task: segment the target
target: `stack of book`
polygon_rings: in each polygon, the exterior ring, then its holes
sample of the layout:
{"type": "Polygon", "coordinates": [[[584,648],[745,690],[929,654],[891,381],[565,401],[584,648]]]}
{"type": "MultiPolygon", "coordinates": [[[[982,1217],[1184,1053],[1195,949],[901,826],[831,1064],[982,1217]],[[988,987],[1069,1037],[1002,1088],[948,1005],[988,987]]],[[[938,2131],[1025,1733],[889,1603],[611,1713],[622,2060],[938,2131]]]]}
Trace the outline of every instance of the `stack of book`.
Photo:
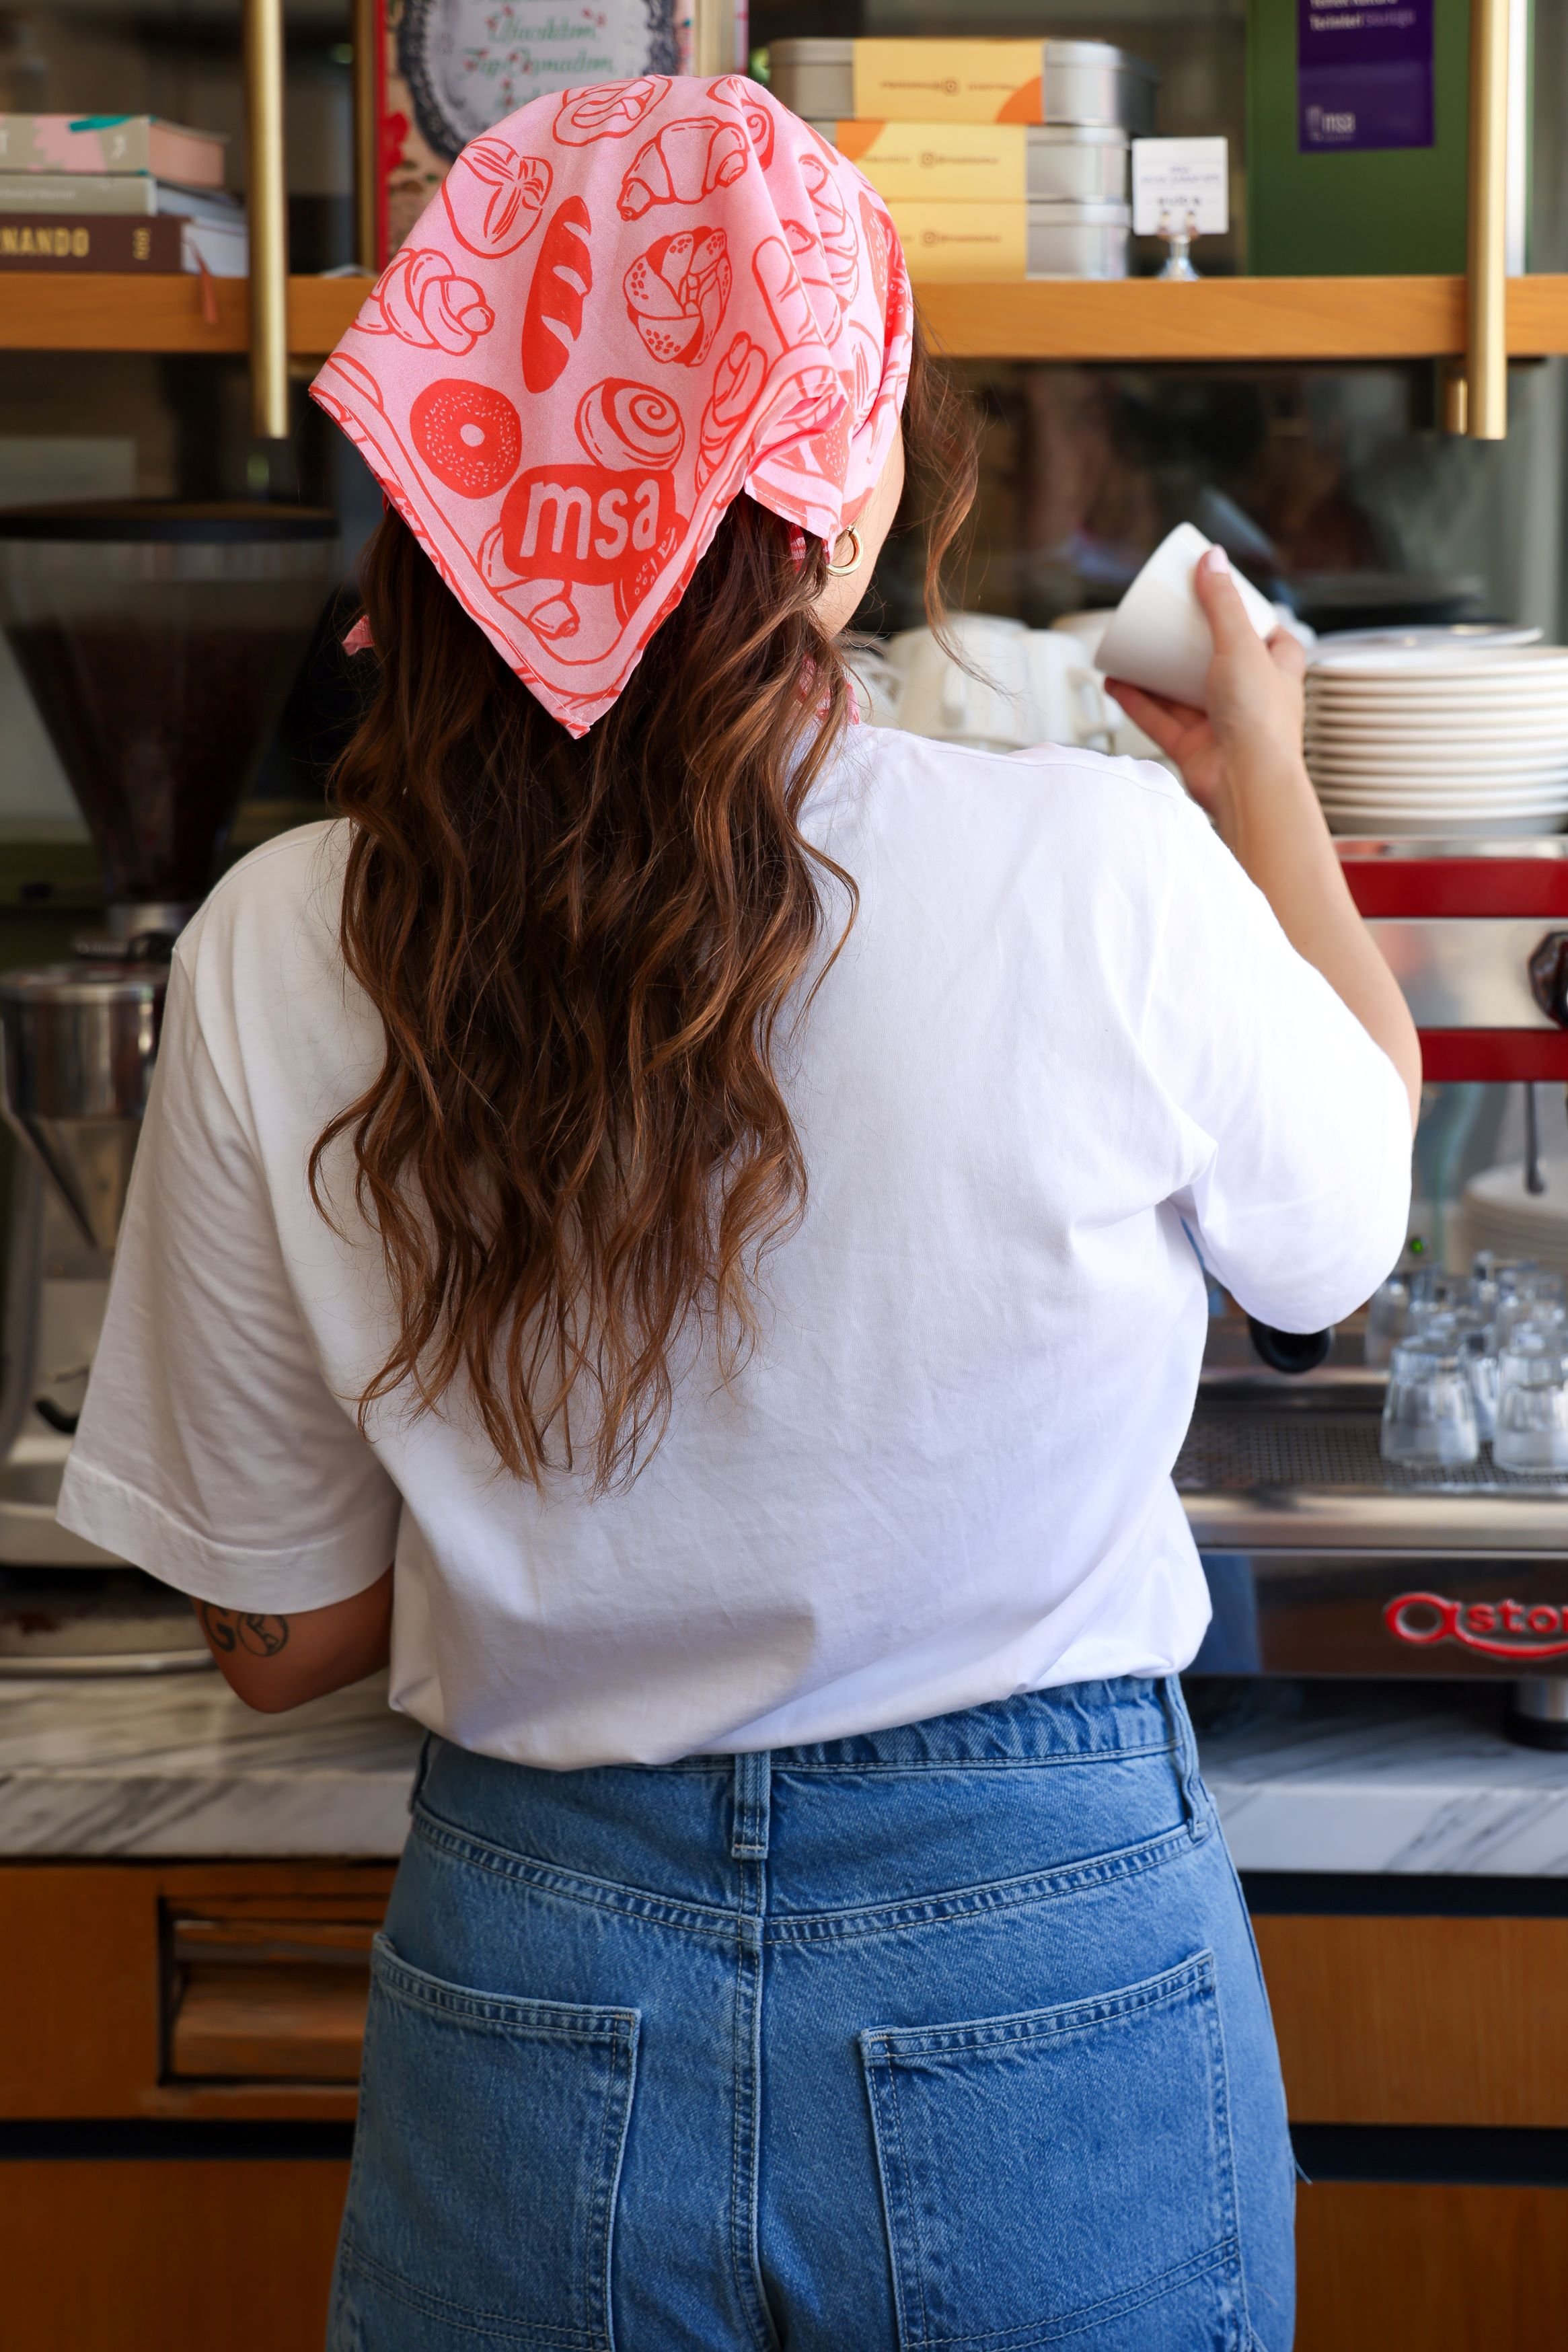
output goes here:
{"type": "Polygon", "coordinates": [[[1131,134],[1152,125],[1154,75],[1139,61],[1105,44],[1063,40],[800,38],[772,44],[769,72],[774,93],[852,159],[889,206],[914,279],[1000,281],[1045,277],[1125,277],[1129,239],[1128,162],[1131,134]]]}
{"type": "Polygon", "coordinates": [[[0,271],[40,270],[156,274],[201,271],[214,278],[245,277],[248,265],[246,215],[238,199],[225,190],[225,140],[143,115],[115,117],[0,113],[0,271]]]}

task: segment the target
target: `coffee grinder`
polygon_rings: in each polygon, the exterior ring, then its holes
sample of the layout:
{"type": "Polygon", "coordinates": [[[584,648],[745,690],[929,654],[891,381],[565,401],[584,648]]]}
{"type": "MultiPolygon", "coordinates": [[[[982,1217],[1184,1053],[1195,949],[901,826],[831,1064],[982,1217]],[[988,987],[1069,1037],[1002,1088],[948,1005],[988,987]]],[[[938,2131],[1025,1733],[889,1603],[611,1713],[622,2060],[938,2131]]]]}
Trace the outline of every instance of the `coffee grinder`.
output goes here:
{"type": "Polygon", "coordinates": [[[0,1392],[0,1670],[78,1672],[205,1662],[189,1611],[171,1611],[156,1585],[55,1524],[54,1510],[101,1324],[110,1265],[153,1068],[172,943],[210,885],[216,858],[288,692],[336,571],[337,519],[328,512],[275,506],[105,501],[0,512],[0,625],[49,734],[100,856],[106,905],[102,936],[78,940],[70,962],[0,974],[5,1118],[22,1146],[14,1156],[0,1392]]]}

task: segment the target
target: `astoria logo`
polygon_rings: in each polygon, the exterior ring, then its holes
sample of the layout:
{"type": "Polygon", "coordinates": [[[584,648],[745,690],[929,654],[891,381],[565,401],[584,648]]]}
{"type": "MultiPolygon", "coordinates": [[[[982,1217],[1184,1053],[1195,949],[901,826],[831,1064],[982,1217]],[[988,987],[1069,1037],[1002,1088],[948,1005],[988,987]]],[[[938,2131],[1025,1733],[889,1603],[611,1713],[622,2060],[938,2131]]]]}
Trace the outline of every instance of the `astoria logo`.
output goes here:
{"type": "Polygon", "coordinates": [[[1527,1605],[1510,1599],[1494,1603],[1467,1602],[1425,1591],[1397,1595],[1384,1610],[1385,1623],[1395,1639],[1416,1646],[1448,1642],[1500,1659],[1534,1659],[1568,1654],[1568,1608],[1544,1603],[1527,1605]]]}

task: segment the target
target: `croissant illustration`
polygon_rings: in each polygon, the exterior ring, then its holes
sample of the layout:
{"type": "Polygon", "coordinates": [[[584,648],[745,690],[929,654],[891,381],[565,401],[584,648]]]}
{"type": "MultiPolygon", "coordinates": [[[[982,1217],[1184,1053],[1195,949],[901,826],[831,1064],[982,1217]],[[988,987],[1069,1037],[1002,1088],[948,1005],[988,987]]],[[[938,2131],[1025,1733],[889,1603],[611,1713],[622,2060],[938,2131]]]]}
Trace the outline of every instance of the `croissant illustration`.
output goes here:
{"type": "Polygon", "coordinates": [[[483,137],[474,141],[459,154],[444,182],[442,193],[452,227],[462,246],[478,257],[500,257],[517,249],[532,233],[549,192],[553,175],[550,164],[542,158],[521,153],[501,138],[483,137]]]}
{"type": "Polygon", "coordinates": [[[836,190],[829,166],[821,155],[809,150],[799,156],[800,168],[815,212],[821,244],[830,279],[841,310],[852,302],[859,284],[859,258],[856,237],[846,209],[836,190]]]}
{"type": "Polygon", "coordinates": [[[482,577],[501,600],[538,635],[550,642],[574,636],[580,625],[580,616],[571,599],[568,583],[560,579],[523,578],[512,570],[503,550],[503,525],[497,524],[486,534],[477,551],[477,565],[482,577]]]}
{"type": "Polygon", "coordinates": [[[368,333],[389,333],[417,348],[436,349],[455,356],[465,355],[496,321],[477,283],[455,272],[447,257],[437,250],[404,247],[398,252],[361,309],[357,323],[368,333]]]}
{"type": "Polygon", "coordinates": [[[730,291],[732,274],[724,232],[699,228],[659,238],[632,265],[622,282],[629,313],[648,352],[657,361],[696,366],[706,358],[718,329],[730,291]]]}
{"type": "Polygon", "coordinates": [[[746,135],[738,124],[708,118],[678,121],[667,125],[638,151],[623,180],[618,201],[619,215],[626,220],[637,219],[654,205],[670,202],[695,204],[742,177],[750,152],[746,135]]]}

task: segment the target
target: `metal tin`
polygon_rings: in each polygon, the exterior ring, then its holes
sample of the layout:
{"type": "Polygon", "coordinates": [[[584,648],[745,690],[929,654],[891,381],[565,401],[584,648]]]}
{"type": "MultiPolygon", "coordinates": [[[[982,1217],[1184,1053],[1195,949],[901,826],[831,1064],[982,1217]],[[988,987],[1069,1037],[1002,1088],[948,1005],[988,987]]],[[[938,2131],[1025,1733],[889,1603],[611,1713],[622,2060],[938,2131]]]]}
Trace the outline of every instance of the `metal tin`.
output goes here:
{"type": "MultiPolygon", "coordinates": [[[[1150,135],[1155,128],[1158,75],[1150,65],[1116,47],[1101,42],[1048,38],[1041,41],[1042,117],[1047,125],[1121,129],[1129,138],[1150,135]]],[[[851,120],[854,113],[853,39],[841,37],[789,39],[773,42],[769,51],[769,88],[779,102],[811,121],[851,120]]]]}
{"type": "Polygon", "coordinates": [[[1030,278],[1057,278],[1117,280],[1127,277],[1132,208],[1125,203],[1030,203],[1028,209],[1027,272],[1030,278]]]}

